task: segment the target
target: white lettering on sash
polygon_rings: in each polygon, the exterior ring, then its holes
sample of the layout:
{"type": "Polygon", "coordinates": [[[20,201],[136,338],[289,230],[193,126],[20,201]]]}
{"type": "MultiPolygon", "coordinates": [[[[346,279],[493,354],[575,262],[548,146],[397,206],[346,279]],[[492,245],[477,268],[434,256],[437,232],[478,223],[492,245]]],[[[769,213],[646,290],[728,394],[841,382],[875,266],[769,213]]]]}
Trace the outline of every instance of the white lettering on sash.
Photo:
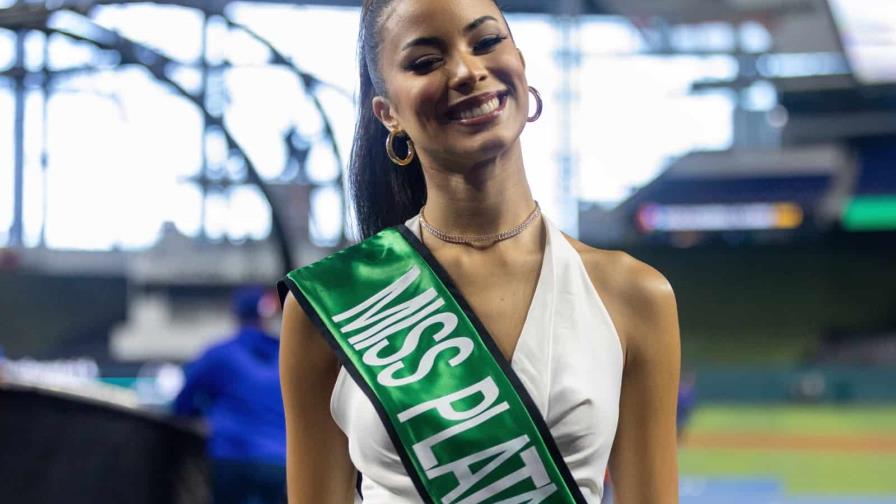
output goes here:
{"type": "MultiPolygon", "coordinates": [[[[370,346],[391,334],[407,327],[418,321],[430,313],[444,305],[444,300],[437,297],[435,290],[430,288],[408,301],[383,312],[392,315],[361,333],[351,337],[347,341],[359,350],[370,346]],[[423,308],[427,303],[431,304],[423,308]]],[[[344,334],[350,332],[347,326],[339,330],[344,334]]]]}
{"type": "Polygon", "coordinates": [[[409,287],[411,283],[420,276],[421,271],[417,266],[413,266],[410,270],[397,280],[387,287],[355,307],[333,317],[333,321],[338,323],[354,316],[366,309],[371,308],[356,320],[343,328],[341,332],[352,331],[370,324],[390,314],[391,310],[381,313],[378,312],[388,303],[409,287]]]}
{"type": "Polygon", "coordinates": [[[458,502],[457,504],[478,504],[498,494],[514,485],[527,479],[531,479],[537,489],[499,502],[507,504],[538,503],[556,490],[556,486],[551,483],[549,478],[535,447],[531,447],[520,453],[524,463],[524,467],[490,484],[458,502]]]}
{"type": "Polygon", "coordinates": [[[461,363],[472,354],[474,347],[473,341],[467,337],[455,337],[443,341],[428,349],[421,358],[419,366],[415,372],[409,376],[396,378],[394,374],[405,367],[405,363],[400,361],[392,364],[381,371],[377,376],[377,381],[383,386],[394,387],[414,383],[425,377],[432,369],[437,355],[443,351],[453,348],[457,349],[458,354],[448,360],[448,364],[453,367],[461,363]]]}
{"type": "MultiPolygon", "coordinates": [[[[442,328],[432,336],[434,340],[440,341],[454,330],[458,323],[457,317],[451,313],[444,312],[433,315],[415,326],[406,337],[400,349],[393,354],[381,357],[380,353],[389,344],[389,340],[384,338],[374,344],[363,354],[363,362],[368,365],[375,366],[384,366],[399,361],[414,351],[418,345],[422,334],[425,329],[435,324],[442,324],[442,328]]],[[[388,332],[384,330],[381,334],[388,332]]]]}
{"type": "Polygon", "coordinates": [[[444,419],[458,421],[467,419],[477,415],[492,405],[498,397],[499,390],[493,378],[489,376],[477,383],[447,395],[421,403],[398,414],[397,419],[403,423],[427,410],[435,408],[444,419]],[[454,408],[453,403],[477,394],[482,394],[483,399],[473,408],[463,411],[458,411],[454,408]]]}
{"type": "MultiPolygon", "coordinates": [[[[444,499],[445,503],[474,504],[485,501],[523,481],[531,479],[536,489],[502,500],[498,504],[537,504],[555,492],[557,488],[550,480],[535,447],[523,448],[530,442],[526,434],[438,467],[433,447],[439,443],[473,428],[511,408],[506,401],[495,404],[499,399],[499,389],[491,376],[477,383],[439,398],[426,401],[408,409],[398,415],[398,420],[403,423],[431,409],[435,409],[443,419],[459,422],[413,445],[413,449],[429,480],[451,472],[459,483],[444,499]],[[525,466],[458,501],[459,497],[468,491],[517,453],[525,466]],[[455,407],[455,403],[481,393],[482,400],[474,407],[459,412],[455,407]],[[470,466],[490,458],[489,463],[474,473],[470,466]]],[[[413,266],[395,282],[356,306],[332,318],[336,324],[358,316],[339,330],[344,334],[364,329],[364,331],[346,339],[357,351],[364,350],[363,363],[372,366],[387,366],[378,373],[377,380],[383,386],[394,387],[415,383],[425,377],[433,368],[440,353],[453,349],[457,352],[446,363],[456,367],[471,355],[476,344],[468,337],[445,338],[458,326],[457,316],[451,313],[430,314],[446,304],[432,287],[405,302],[386,309],[388,304],[408,289],[421,274],[419,266],[413,266]],[[415,371],[407,377],[395,376],[407,366],[400,360],[410,355],[418,346],[425,330],[436,323],[443,326],[432,336],[436,343],[423,354],[415,371]],[[415,324],[397,351],[390,355],[380,355],[390,343],[387,337],[415,324]]]]}
{"type": "Polygon", "coordinates": [[[454,425],[419,442],[413,445],[413,449],[419,461],[424,469],[430,469],[436,466],[438,463],[432,449],[432,447],[442,441],[475,427],[498,414],[509,409],[508,402],[502,402],[476,416],[454,425]]]}
{"type": "Polygon", "coordinates": [[[454,489],[443,497],[444,502],[449,504],[453,502],[489,474],[522,449],[529,443],[528,435],[522,435],[518,437],[444,465],[426,471],[427,478],[431,479],[445,474],[452,473],[459,483],[454,489]],[[490,458],[494,458],[488,464],[475,473],[470,470],[471,465],[490,458]]]}

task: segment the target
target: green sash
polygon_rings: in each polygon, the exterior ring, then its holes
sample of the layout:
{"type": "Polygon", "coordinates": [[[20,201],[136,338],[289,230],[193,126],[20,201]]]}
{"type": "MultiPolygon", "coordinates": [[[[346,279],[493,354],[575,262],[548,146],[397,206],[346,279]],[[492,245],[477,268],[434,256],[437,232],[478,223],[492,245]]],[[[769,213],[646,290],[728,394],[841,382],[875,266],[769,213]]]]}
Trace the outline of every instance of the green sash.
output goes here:
{"type": "Polygon", "coordinates": [[[290,290],[313,322],[319,327],[345,369],[372,402],[422,500],[428,503],[502,503],[507,504],[586,503],[534,402],[486,330],[433,256],[405,226],[396,226],[311,265],[291,272],[277,284],[282,301],[290,290]]]}

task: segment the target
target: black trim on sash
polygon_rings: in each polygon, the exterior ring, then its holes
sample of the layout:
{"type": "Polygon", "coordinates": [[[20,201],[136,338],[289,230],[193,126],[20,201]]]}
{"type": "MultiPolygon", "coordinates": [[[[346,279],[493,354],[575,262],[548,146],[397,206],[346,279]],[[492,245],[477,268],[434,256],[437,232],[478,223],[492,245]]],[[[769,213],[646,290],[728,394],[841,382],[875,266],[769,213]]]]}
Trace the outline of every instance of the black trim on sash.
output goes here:
{"type": "Polygon", "coordinates": [[[490,334],[465,299],[447,272],[428,249],[412,231],[402,224],[394,227],[420,255],[453,296],[455,300],[479,333],[482,340],[511,383],[522,401],[541,436],[552,458],[575,501],[581,504],[587,503],[563,458],[549,429],[543,417],[509,362],[500,350],[490,334]]]}
{"type": "MultiPolygon", "coordinates": [[[[286,300],[286,289],[293,293],[298,302],[314,325],[318,328],[342,365],[346,370],[374,407],[397,452],[404,467],[425,504],[434,504],[433,500],[427,491],[417,472],[388,415],[374,392],[349,358],[308,300],[292,279],[287,276],[276,283],[281,300],[281,306],[286,300]]],[[[356,482],[360,495],[360,477],[356,482]]]]}

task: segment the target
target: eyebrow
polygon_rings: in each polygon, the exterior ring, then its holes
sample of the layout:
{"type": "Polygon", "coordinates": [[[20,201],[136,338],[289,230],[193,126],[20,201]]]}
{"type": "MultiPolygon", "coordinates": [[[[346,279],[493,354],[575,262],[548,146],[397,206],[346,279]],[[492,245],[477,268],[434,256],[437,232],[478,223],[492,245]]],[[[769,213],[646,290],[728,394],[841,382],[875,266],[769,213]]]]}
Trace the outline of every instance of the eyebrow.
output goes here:
{"type": "Polygon", "coordinates": [[[462,29],[465,35],[474,30],[483,24],[487,21],[492,20],[490,21],[499,22],[496,18],[490,15],[487,15],[480,17],[475,20],[462,29]]]}
{"type": "MultiPolygon", "coordinates": [[[[403,51],[413,47],[422,46],[430,46],[439,47],[443,42],[437,37],[417,37],[404,45],[401,50],[403,51]]],[[[476,29],[488,21],[499,22],[496,18],[490,15],[485,15],[476,19],[464,27],[462,31],[465,35],[476,29]]]]}

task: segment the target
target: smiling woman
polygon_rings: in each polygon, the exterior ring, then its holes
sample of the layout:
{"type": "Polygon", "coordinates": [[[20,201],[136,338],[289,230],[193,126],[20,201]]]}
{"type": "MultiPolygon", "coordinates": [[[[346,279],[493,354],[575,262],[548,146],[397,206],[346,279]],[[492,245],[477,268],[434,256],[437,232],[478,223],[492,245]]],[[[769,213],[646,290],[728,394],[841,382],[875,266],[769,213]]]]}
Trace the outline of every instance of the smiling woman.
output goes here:
{"type": "Polygon", "coordinates": [[[362,236],[366,237],[389,225],[395,225],[416,214],[426,199],[427,189],[420,170],[423,163],[438,170],[449,170],[458,154],[470,163],[494,155],[487,150],[510,152],[521,160],[518,141],[529,106],[523,57],[512,42],[511,33],[499,9],[491,2],[474,2],[493,5],[483,15],[471,18],[465,2],[421,3],[413,9],[398,9],[394,2],[368,1],[362,16],[361,39],[361,103],[371,103],[373,107],[361,107],[351,169],[353,192],[362,236]],[[387,130],[408,135],[419,157],[404,170],[396,171],[388,158],[383,157],[382,142],[387,130]],[[459,26],[440,23],[426,33],[407,28],[432,25],[431,19],[450,19],[459,26]],[[371,205],[374,201],[395,199],[393,206],[371,205]],[[384,38],[382,34],[395,32],[398,36],[384,38]],[[494,108],[483,115],[482,106],[494,108]],[[506,148],[515,143],[516,149],[506,148]]]}
{"type": "Polygon", "coordinates": [[[525,171],[519,138],[527,123],[538,119],[542,104],[538,92],[528,86],[525,61],[499,8],[492,0],[367,0],[362,10],[360,50],[361,103],[350,168],[354,204],[364,242],[288,274],[277,285],[284,305],[280,359],[287,426],[289,501],[300,503],[414,503],[419,502],[600,503],[608,466],[615,482],[617,503],[677,503],[675,410],[680,352],[675,300],[669,284],[657,271],[625,254],[591,248],[561,233],[534,202],[525,171]],[[536,98],[536,113],[529,118],[530,96],[536,98]]]}

